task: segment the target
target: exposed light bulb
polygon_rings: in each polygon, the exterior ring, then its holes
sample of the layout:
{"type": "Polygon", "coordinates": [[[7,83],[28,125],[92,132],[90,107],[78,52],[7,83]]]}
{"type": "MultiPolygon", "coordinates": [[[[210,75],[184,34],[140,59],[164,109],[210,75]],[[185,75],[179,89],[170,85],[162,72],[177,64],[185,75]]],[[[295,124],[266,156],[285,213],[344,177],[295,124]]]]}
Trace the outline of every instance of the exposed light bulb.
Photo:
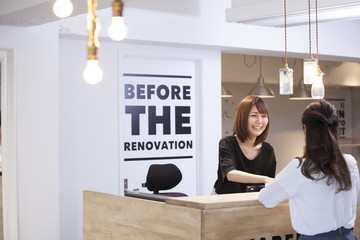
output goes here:
{"type": "Polygon", "coordinates": [[[325,90],[323,82],[323,75],[325,75],[321,72],[319,72],[314,80],[314,84],[313,82],[311,89],[311,94],[313,99],[323,99],[325,95],[325,90]]]}
{"type": "Polygon", "coordinates": [[[109,33],[110,38],[116,41],[120,41],[124,39],[127,35],[128,30],[127,29],[126,25],[124,23],[124,18],[120,16],[115,16],[113,17],[112,18],[112,22],[108,30],[108,35],[109,33]]]}
{"type": "Polygon", "coordinates": [[[318,73],[317,68],[317,60],[313,58],[308,58],[310,59],[304,59],[303,66],[303,72],[304,80],[304,84],[312,84],[314,83],[314,79],[316,78],[318,73]]]}
{"type": "Polygon", "coordinates": [[[280,95],[288,95],[293,94],[293,69],[289,68],[287,64],[285,64],[285,67],[279,70],[280,80],[279,85],[280,83],[279,89],[280,87],[280,95]]]}
{"type": "Polygon", "coordinates": [[[60,18],[64,18],[69,17],[73,10],[73,5],[70,0],[58,0],[54,3],[53,7],[53,11],[56,16],[60,18]]]}
{"type": "Polygon", "coordinates": [[[87,61],[87,65],[85,69],[84,70],[83,75],[85,82],[87,82],[89,84],[95,84],[99,83],[102,79],[103,75],[102,69],[100,68],[99,63],[97,59],[92,59],[87,61]]]}

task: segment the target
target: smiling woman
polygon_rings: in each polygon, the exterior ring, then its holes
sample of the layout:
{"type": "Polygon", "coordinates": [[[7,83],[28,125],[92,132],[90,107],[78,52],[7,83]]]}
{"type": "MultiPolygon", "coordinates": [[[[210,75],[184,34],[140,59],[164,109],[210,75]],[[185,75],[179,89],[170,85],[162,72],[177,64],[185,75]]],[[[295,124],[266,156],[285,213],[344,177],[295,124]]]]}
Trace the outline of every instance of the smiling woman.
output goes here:
{"type": "Polygon", "coordinates": [[[273,148],[269,143],[265,142],[269,129],[269,113],[266,103],[259,97],[251,96],[247,96],[239,104],[235,117],[233,131],[235,135],[225,137],[219,141],[219,153],[218,178],[214,186],[215,190],[214,192],[218,194],[235,193],[250,191],[258,191],[264,184],[272,181],[275,175],[276,165],[276,160],[273,148]]]}

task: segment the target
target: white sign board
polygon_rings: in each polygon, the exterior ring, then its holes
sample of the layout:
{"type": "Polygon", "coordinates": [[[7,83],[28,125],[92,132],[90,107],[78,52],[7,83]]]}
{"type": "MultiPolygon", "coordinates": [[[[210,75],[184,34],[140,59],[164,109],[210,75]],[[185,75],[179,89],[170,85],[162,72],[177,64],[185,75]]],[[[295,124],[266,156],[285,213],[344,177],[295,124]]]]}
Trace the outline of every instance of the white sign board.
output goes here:
{"type": "Polygon", "coordinates": [[[196,161],[195,157],[196,143],[196,93],[195,89],[196,73],[196,63],[192,60],[170,59],[134,56],[121,56],[119,78],[119,116],[120,182],[120,186],[123,187],[123,180],[127,179],[129,190],[138,189],[143,192],[148,191],[140,185],[145,182],[148,169],[151,164],[158,164],[173,163],[181,170],[183,178],[179,185],[170,191],[180,191],[190,195],[196,195],[196,161]]]}
{"type": "Polygon", "coordinates": [[[329,89],[328,88],[325,96],[325,99],[335,106],[339,120],[339,128],[338,137],[341,138],[351,138],[352,136],[352,123],[351,118],[352,120],[351,111],[351,90],[346,88],[342,89],[333,89],[329,89]]]}

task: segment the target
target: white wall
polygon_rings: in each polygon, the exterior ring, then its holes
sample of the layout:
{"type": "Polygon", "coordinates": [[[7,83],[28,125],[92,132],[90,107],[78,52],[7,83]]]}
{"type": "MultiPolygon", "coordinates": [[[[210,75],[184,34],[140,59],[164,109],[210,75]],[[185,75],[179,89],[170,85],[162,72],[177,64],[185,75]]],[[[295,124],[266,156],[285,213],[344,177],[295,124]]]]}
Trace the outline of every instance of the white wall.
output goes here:
{"type": "MultiPolygon", "coordinates": [[[[196,125],[200,130],[200,134],[197,140],[199,148],[196,153],[198,162],[198,172],[200,195],[210,194],[216,177],[217,157],[217,144],[221,134],[220,78],[221,55],[220,51],[187,49],[110,43],[103,41],[99,55],[100,63],[104,73],[103,81],[97,85],[88,85],[83,81],[82,74],[86,61],[86,40],[78,40],[60,39],[60,84],[59,88],[60,96],[60,108],[59,112],[60,120],[59,134],[60,138],[60,205],[61,239],[71,240],[76,239],[82,239],[82,190],[91,190],[114,194],[119,194],[119,153],[118,144],[119,139],[118,112],[118,78],[117,74],[118,62],[118,51],[129,53],[161,56],[166,55],[174,57],[185,56],[198,58],[201,62],[201,71],[198,85],[201,89],[197,117],[201,118],[196,125]]],[[[136,176],[142,180],[146,176],[136,176]]],[[[135,176],[139,172],[132,172],[135,176]]]]}
{"type": "MultiPolygon", "coordinates": [[[[16,146],[18,183],[19,238],[28,240],[51,239],[59,239],[59,181],[58,166],[59,162],[58,141],[58,76],[58,36],[55,24],[48,24],[38,27],[25,29],[0,27],[1,36],[0,41],[0,48],[14,49],[15,55],[15,83],[16,107],[15,111],[16,119],[16,136],[17,142],[16,146]]],[[[5,236],[9,236],[7,232],[10,229],[5,229],[5,236]]],[[[3,169],[6,175],[7,169],[3,169]]],[[[9,160],[3,158],[4,162],[9,160]]]]}
{"type": "Polygon", "coordinates": [[[104,73],[104,81],[97,85],[90,85],[84,82],[82,74],[86,64],[86,41],[68,41],[60,40],[59,50],[60,54],[59,73],[59,116],[60,120],[59,127],[59,155],[60,161],[59,165],[60,181],[60,216],[61,240],[82,239],[82,190],[92,190],[107,193],[118,194],[118,154],[117,149],[118,135],[116,99],[117,99],[116,74],[116,50],[111,54],[106,53],[106,47],[101,48],[101,63],[104,73]]]}
{"type": "Polygon", "coordinates": [[[185,54],[197,57],[202,60],[200,77],[201,84],[199,115],[201,134],[198,140],[201,147],[199,165],[200,172],[199,176],[200,194],[210,194],[216,176],[217,154],[217,142],[221,135],[220,77],[221,51],[151,47],[136,45],[119,45],[111,43],[103,44],[99,55],[104,72],[104,82],[95,86],[86,85],[81,76],[86,62],[86,40],[60,40],[60,46],[58,42],[57,28],[52,24],[25,29],[2,27],[0,29],[2,36],[0,43],[1,48],[15,48],[16,99],[17,103],[17,145],[19,209],[19,239],[49,240],[64,239],[82,239],[82,191],[85,189],[118,194],[118,177],[117,92],[116,79],[117,49],[124,49],[134,51],[149,51],[155,53],[165,52],[169,54],[185,54]]]}

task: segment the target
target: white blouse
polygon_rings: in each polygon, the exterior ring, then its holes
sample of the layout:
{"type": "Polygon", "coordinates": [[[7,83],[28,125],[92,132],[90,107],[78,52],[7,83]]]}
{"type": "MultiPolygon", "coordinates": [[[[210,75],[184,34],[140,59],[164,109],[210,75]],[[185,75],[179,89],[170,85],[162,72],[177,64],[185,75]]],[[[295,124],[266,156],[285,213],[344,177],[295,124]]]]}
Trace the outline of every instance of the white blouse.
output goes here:
{"type": "Polygon", "coordinates": [[[277,175],[272,183],[266,184],[266,187],[260,191],[258,200],[268,208],[274,207],[283,201],[289,199],[289,203],[291,220],[294,230],[301,234],[309,235],[313,235],[330,231],[335,230],[340,227],[344,227],[349,229],[353,228],[356,215],[357,202],[360,202],[360,192],[359,173],[356,160],[350,154],[343,154],[348,166],[351,174],[352,186],[351,190],[337,192],[337,184],[332,184],[328,186],[325,179],[314,181],[307,178],[301,173],[301,167],[297,158],[293,160],[277,175]]]}

